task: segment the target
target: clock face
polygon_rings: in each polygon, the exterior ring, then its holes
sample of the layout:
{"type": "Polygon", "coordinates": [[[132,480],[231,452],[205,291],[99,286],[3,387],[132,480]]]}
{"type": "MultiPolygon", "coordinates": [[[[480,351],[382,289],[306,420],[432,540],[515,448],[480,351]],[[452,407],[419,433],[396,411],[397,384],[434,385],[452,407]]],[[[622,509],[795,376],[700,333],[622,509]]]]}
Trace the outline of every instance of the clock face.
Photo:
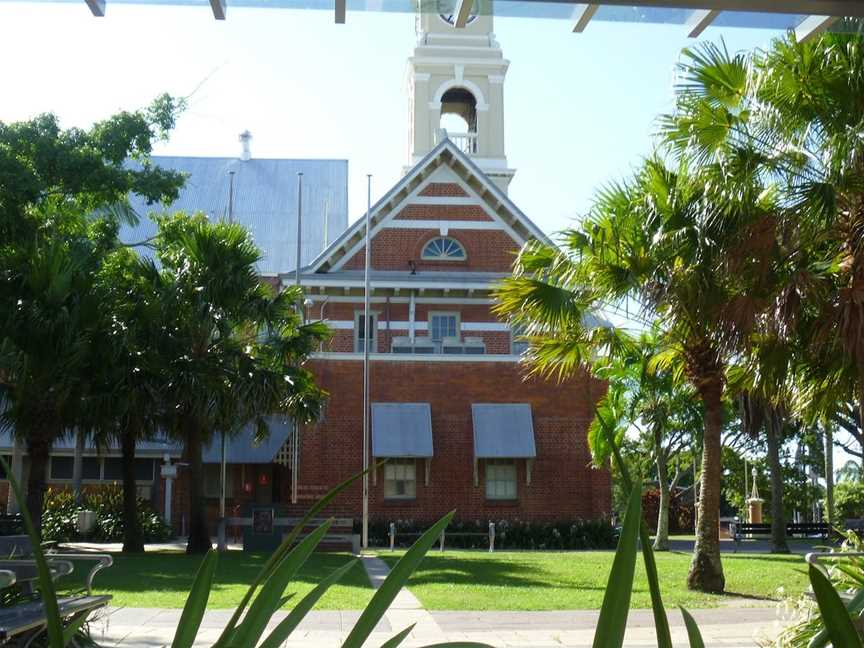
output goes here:
{"type": "MultiPolygon", "coordinates": [[[[456,15],[454,5],[455,4],[454,0],[438,0],[437,4],[440,18],[451,25],[455,25],[456,15]]],[[[466,24],[471,24],[477,17],[476,8],[476,0],[472,4],[472,8],[468,18],[466,24]]]]}

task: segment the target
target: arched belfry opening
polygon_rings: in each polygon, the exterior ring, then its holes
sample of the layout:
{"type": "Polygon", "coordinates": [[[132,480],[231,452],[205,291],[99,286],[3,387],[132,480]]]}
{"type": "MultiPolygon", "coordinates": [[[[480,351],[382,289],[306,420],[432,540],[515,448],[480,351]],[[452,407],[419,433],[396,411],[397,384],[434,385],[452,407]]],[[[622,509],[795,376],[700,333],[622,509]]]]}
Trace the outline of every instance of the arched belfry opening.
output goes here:
{"type": "Polygon", "coordinates": [[[477,154],[477,101],[475,97],[469,90],[459,87],[455,87],[446,91],[441,97],[440,123],[439,127],[447,131],[448,137],[464,152],[470,154],[477,154]]]}

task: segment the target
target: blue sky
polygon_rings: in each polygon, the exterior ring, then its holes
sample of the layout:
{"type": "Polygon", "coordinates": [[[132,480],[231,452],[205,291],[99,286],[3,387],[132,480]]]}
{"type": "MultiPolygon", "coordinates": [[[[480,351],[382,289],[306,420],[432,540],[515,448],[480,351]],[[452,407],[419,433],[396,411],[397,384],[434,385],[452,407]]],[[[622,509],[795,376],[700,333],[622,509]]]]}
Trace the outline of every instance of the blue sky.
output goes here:
{"type": "MultiPolygon", "coordinates": [[[[261,157],[334,158],[349,159],[350,221],[360,216],[365,208],[365,174],[374,173],[373,198],[382,195],[397,180],[406,161],[407,135],[406,60],[415,45],[414,15],[349,12],[346,25],[334,25],[331,11],[230,8],[227,22],[213,21],[208,7],[119,5],[108,0],[107,18],[93,19],[83,1],[68,4],[0,3],[0,121],[24,119],[43,111],[55,111],[67,126],[84,126],[117,110],[141,106],[161,92],[193,96],[171,140],[156,152],[184,155],[237,155],[237,134],[247,128],[253,133],[252,154],[261,157]]],[[[507,149],[510,164],[517,169],[510,197],[548,233],[562,229],[586,209],[597,186],[621,175],[649,151],[656,116],[670,106],[674,65],[682,47],[692,43],[681,26],[592,22],[584,34],[573,34],[564,20],[498,18],[494,29],[511,65],[505,86],[507,149]]],[[[705,38],[724,37],[731,50],[764,45],[777,31],[708,28],[705,38]]]]}

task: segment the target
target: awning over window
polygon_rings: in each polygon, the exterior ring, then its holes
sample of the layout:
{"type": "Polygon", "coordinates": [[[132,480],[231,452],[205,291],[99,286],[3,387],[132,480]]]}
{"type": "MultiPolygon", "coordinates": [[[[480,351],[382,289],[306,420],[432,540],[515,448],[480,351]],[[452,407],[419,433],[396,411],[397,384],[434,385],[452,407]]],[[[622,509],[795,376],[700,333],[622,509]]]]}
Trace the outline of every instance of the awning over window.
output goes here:
{"type": "Polygon", "coordinates": [[[475,458],[535,458],[536,453],[531,408],[529,404],[472,404],[475,458]]]}
{"type": "MultiPolygon", "coordinates": [[[[277,454],[288,438],[293,426],[292,422],[285,417],[279,416],[268,417],[269,437],[264,439],[259,443],[255,442],[255,426],[251,424],[247,425],[235,435],[226,438],[226,462],[234,464],[247,463],[272,463],[275,459],[277,454]]],[[[221,435],[217,434],[211,444],[203,449],[203,463],[221,463],[221,435]]]]}
{"type": "Polygon", "coordinates": [[[431,419],[431,409],[429,403],[373,403],[371,411],[372,433],[372,457],[433,457],[433,450],[431,419]]]}

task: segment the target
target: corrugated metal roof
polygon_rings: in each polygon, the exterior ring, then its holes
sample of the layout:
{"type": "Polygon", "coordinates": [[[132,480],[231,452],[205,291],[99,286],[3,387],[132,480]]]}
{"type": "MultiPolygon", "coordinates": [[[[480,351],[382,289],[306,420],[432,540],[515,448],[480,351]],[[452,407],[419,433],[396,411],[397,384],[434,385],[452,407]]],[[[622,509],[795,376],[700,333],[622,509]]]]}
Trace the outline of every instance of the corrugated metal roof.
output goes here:
{"type": "MultiPolygon", "coordinates": [[[[165,453],[169,453],[172,457],[181,455],[182,445],[175,442],[150,440],[152,441],[139,441],[136,445],[136,454],[140,456],[161,456],[165,453]]],[[[75,440],[73,435],[68,434],[52,445],[52,454],[70,454],[74,452],[75,440]]],[[[85,456],[93,456],[98,454],[112,456],[120,455],[120,449],[118,443],[112,443],[106,448],[98,449],[90,443],[85,448],[85,456]]],[[[11,431],[0,431],[0,454],[11,454],[13,447],[11,431]]]]}
{"type": "Polygon", "coordinates": [[[371,415],[372,419],[372,457],[433,457],[433,446],[431,422],[431,409],[429,403],[372,403],[371,415]]]}
{"type": "Polygon", "coordinates": [[[536,454],[531,408],[529,404],[472,404],[475,458],[534,458],[536,454]]]}
{"type": "MultiPolygon", "coordinates": [[[[348,160],[239,159],[177,156],[152,156],[152,162],[161,168],[182,171],[190,175],[178,199],[168,207],[167,211],[203,212],[213,219],[228,218],[229,170],[234,172],[233,220],[246,226],[264,255],[258,271],[268,275],[295,271],[297,192],[297,172],[303,172],[303,211],[301,263],[306,266],[325,249],[325,203],[327,216],[327,242],[333,242],[347,228],[348,160]]],[[[147,214],[165,211],[161,205],[148,205],[140,196],[132,195],[129,200],[133,208],[142,218],[137,226],[123,226],[120,237],[125,243],[145,241],[155,235],[156,227],[147,214]]]]}
{"type": "MultiPolygon", "coordinates": [[[[233,464],[244,463],[271,463],[288,438],[293,426],[292,422],[287,418],[279,416],[267,417],[270,435],[259,443],[254,442],[255,430],[254,425],[247,425],[236,434],[226,439],[226,461],[233,464]]],[[[202,453],[203,463],[221,463],[221,436],[217,434],[212,443],[205,447],[202,453]]]]}

